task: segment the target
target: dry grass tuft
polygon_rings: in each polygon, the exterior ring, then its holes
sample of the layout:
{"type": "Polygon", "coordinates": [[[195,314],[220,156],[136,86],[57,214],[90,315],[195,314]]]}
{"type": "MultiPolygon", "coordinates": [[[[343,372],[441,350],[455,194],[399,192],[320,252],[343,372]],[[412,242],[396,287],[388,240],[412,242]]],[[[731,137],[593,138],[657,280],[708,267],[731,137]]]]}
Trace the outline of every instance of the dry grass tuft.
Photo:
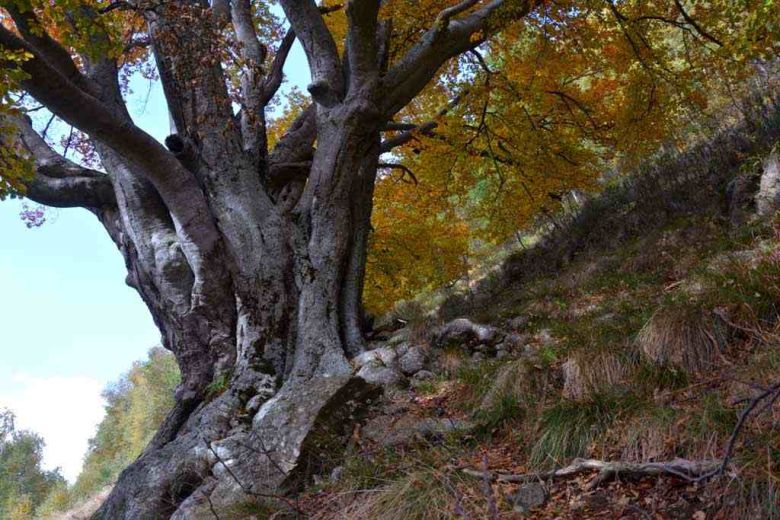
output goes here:
{"type": "Polygon", "coordinates": [[[441,371],[449,377],[455,376],[467,360],[466,354],[459,348],[448,348],[441,351],[438,356],[438,364],[441,371]]]}
{"type": "Polygon", "coordinates": [[[408,341],[417,344],[427,343],[432,332],[440,323],[437,317],[433,314],[428,312],[425,307],[421,302],[414,300],[401,300],[395,304],[392,314],[394,319],[404,323],[408,331],[408,341]]]}
{"type": "Polygon", "coordinates": [[[486,410],[495,408],[503,399],[511,398],[519,402],[528,396],[530,390],[531,369],[525,360],[512,360],[501,367],[495,376],[494,382],[482,399],[480,409],[486,410]]]}
{"type": "Polygon", "coordinates": [[[562,367],[564,379],[563,396],[569,399],[581,400],[589,397],[603,390],[612,388],[624,381],[630,370],[630,364],[614,353],[608,352],[593,353],[580,351],[576,353],[565,362],[562,367]]]}
{"type": "Polygon", "coordinates": [[[473,504],[465,504],[471,500],[464,497],[460,490],[459,482],[453,482],[454,478],[433,469],[421,469],[410,472],[380,488],[360,491],[344,494],[335,498],[339,503],[325,512],[312,516],[312,520],[362,520],[366,519],[377,520],[396,520],[400,519],[421,520],[442,520],[458,517],[457,510],[464,511],[473,508],[473,504]]]}
{"type": "Polygon", "coordinates": [[[654,314],[638,335],[637,344],[643,354],[657,365],[672,365],[693,374],[701,374],[713,368],[721,357],[727,343],[728,333],[726,326],[718,317],[708,312],[665,309],[661,309],[654,314]]]}

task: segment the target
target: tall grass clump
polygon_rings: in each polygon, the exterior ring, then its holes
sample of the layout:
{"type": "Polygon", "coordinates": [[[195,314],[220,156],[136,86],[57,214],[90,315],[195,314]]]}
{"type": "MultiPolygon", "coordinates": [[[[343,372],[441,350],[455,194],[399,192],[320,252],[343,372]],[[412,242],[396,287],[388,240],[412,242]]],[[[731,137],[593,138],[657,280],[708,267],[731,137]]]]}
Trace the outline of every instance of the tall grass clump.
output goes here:
{"type": "Polygon", "coordinates": [[[645,404],[642,400],[630,394],[618,394],[596,394],[588,401],[578,401],[564,400],[542,412],[539,420],[537,440],[531,450],[530,459],[532,466],[541,467],[561,466],[573,458],[586,455],[591,442],[601,433],[605,431],[618,417],[628,416],[634,413],[645,404]]]}

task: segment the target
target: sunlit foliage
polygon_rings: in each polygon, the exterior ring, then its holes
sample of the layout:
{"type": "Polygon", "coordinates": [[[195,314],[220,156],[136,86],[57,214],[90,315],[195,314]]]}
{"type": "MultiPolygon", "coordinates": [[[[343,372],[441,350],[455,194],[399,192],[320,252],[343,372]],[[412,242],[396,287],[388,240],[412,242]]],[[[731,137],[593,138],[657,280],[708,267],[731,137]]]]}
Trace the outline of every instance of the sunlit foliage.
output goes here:
{"type": "Polygon", "coordinates": [[[163,349],[157,348],[150,351],[148,360],[136,362],[131,370],[117,382],[108,387],[104,393],[107,404],[106,414],[90,444],[83,469],[72,489],[72,496],[77,499],[89,496],[114,480],[122,469],[135,459],[146,446],[173,404],[173,392],[179,381],[179,373],[173,356],[163,349]]]}
{"type": "MultiPolygon", "coordinates": [[[[449,282],[465,274],[475,241],[501,244],[541,216],[560,210],[562,198],[573,190],[597,192],[608,175],[628,171],[663,145],[682,146],[691,141],[698,127],[725,124],[746,79],[756,73],[762,61],[777,57],[780,14],[776,2],[711,2],[571,0],[544,3],[525,22],[511,26],[498,37],[450,65],[441,81],[433,84],[402,113],[399,122],[436,122],[434,130],[420,131],[403,148],[393,150],[393,162],[410,167],[416,182],[399,182],[399,170],[379,179],[373,219],[374,230],[366,290],[367,303],[373,310],[386,310],[396,298],[409,298],[429,286],[449,282]],[[436,245],[448,242],[446,250],[436,245]]],[[[444,2],[412,2],[397,0],[386,4],[385,11],[394,14],[394,30],[399,32],[398,46],[413,38],[444,2]],[[411,3],[419,8],[410,15],[411,3]]]]}
{"type": "MultiPolygon", "coordinates": [[[[464,274],[475,243],[501,244],[540,216],[559,210],[561,198],[573,190],[598,191],[607,173],[625,172],[662,145],[685,146],[695,125],[721,124],[723,111],[739,97],[740,85],[765,63],[776,60],[780,43],[780,4],[772,0],[550,0],[537,2],[532,14],[442,68],[440,77],[397,116],[397,122],[411,124],[436,123],[384,157],[383,162],[406,167],[381,168],[378,175],[366,290],[367,305],[374,311],[387,310],[397,298],[408,298],[424,288],[451,282],[464,274]]],[[[104,9],[107,4],[98,0],[15,0],[6,4],[22,11],[33,10],[51,35],[75,54],[77,63],[98,55],[121,56],[120,80],[127,94],[130,76],[138,74],[154,79],[155,71],[138,9],[149,8],[153,3],[139,2],[135,8],[104,9]]],[[[387,58],[391,64],[399,60],[432,24],[442,9],[456,4],[455,0],[390,0],[383,2],[379,19],[393,28],[387,58]]],[[[22,194],[31,173],[30,161],[14,146],[0,146],[0,197],[22,194]]],[[[268,142],[272,147],[309,101],[307,94],[289,89],[270,104],[268,142]]],[[[0,51],[0,112],[30,105],[14,93],[23,77],[14,64],[26,59],[25,53],[0,51]]],[[[252,2],[258,35],[267,47],[270,61],[286,29],[275,2],[252,2]]],[[[230,92],[238,94],[241,51],[230,30],[221,31],[216,23],[214,54],[227,72],[230,92]]],[[[324,0],[325,20],[341,50],[348,30],[344,2],[324,0]]],[[[76,131],[73,146],[84,159],[92,156],[88,137],[76,131]]],[[[0,8],[0,22],[13,29],[13,25],[0,8]]],[[[507,2],[506,9],[517,9],[526,2],[507,2]]]]}

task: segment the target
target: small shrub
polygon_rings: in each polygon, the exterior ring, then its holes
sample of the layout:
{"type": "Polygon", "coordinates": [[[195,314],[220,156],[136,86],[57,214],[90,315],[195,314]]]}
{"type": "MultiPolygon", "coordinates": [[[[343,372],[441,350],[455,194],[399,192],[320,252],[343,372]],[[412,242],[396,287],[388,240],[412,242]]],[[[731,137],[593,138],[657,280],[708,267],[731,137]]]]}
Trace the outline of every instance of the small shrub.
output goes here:
{"type": "Polygon", "coordinates": [[[228,389],[231,376],[231,373],[222,373],[213,380],[206,388],[206,392],[207,398],[212,399],[218,396],[228,389]]]}
{"type": "Polygon", "coordinates": [[[400,519],[419,520],[449,520],[455,516],[455,509],[460,497],[453,482],[458,477],[450,476],[431,468],[412,470],[382,487],[351,498],[349,503],[334,515],[326,514],[326,518],[339,518],[345,520],[396,520],[400,519]]]}

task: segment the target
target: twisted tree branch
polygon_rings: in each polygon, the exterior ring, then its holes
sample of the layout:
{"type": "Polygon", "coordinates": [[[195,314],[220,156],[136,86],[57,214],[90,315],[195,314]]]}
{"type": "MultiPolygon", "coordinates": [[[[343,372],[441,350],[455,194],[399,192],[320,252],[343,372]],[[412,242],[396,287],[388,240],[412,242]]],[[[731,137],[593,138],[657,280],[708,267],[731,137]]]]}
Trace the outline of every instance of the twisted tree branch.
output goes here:
{"type": "Polygon", "coordinates": [[[74,207],[97,208],[116,205],[116,199],[111,181],[106,175],[101,172],[80,166],[57,153],[34,131],[30,119],[25,116],[13,118],[8,117],[4,120],[16,129],[16,137],[21,145],[33,157],[36,173],[33,179],[26,184],[26,196],[35,202],[49,206],[63,208],[74,207]]]}

